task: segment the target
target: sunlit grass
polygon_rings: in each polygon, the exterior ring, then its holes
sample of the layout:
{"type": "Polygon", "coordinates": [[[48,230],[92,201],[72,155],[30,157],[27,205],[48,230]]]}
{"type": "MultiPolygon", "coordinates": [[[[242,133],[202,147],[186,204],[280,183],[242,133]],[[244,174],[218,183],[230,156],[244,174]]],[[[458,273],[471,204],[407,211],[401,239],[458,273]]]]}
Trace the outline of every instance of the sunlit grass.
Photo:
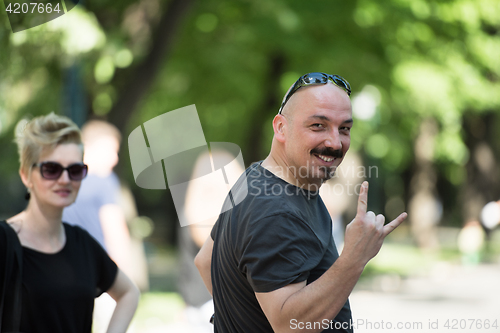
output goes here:
{"type": "Polygon", "coordinates": [[[374,274],[395,273],[404,276],[410,275],[416,271],[416,270],[428,268],[430,264],[429,260],[422,254],[420,250],[413,246],[397,244],[384,244],[378,255],[369,262],[363,273],[363,277],[367,277],[374,274]]]}
{"type": "Polygon", "coordinates": [[[381,274],[395,273],[401,276],[409,276],[417,274],[424,274],[430,271],[435,264],[443,261],[452,262],[459,262],[461,256],[458,250],[454,248],[443,248],[433,253],[425,253],[413,245],[385,243],[378,255],[369,262],[364,271],[362,277],[366,278],[374,275],[381,274]]]}
{"type": "Polygon", "coordinates": [[[179,320],[182,311],[184,307],[184,303],[181,296],[179,294],[172,292],[149,292],[142,295],[138,308],[133,320],[133,332],[143,332],[149,329],[160,327],[170,324],[179,320]]]}

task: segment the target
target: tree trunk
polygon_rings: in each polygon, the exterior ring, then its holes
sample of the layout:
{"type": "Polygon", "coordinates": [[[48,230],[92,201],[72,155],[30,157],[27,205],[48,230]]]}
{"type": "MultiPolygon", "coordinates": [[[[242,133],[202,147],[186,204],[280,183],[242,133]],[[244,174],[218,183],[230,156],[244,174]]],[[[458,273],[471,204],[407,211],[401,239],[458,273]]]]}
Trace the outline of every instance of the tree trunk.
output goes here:
{"type": "Polygon", "coordinates": [[[271,110],[273,110],[277,113],[281,104],[279,97],[279,80],[283,73],[285,60],[282,53],[276,53],[270,57],[269,73],[264,81],[264,90],[265,94],[259,107],[252,112],[251,123],[249,127],[248,137],[244,155],[247,166],[254,162],[261,160],[266,157],[262,155],[263,135],[264,129],[267,124],[271,110]]]}
{"type": "Polygon", "coordinates": [[[481,211],[485,204],[491,201],[497,201],[499,198],[499,171],[494,149],[491,144],[495,140],[497,140],[497,133],[494,128],[495,122],[495,115],[491,113],[486,115],[469,114],[464,117],[464,129],[466,133],[466,144],[470,152],[470,158],[466,165],[467,179],[462,189],[460,198],[464,222],[479,220],[481,211]]]}
{"type": "Polygon", "coordinates": [[[421,124],[418,137],[415,142],[415,170],[410,185],[410,197],[408,211],[412,234],[420,249],[431,252],[437,250],[439,246],[436,227],[441,217],[441,212],[440,204],[437,198],[437,192],[436,187],[437,175],[432,160],[434,148],[434,142],[437,132],[437,125],[433,119],[424,119],[421,124]]]}
{"type": "Polygon", "coordinates": [[[119,128],[123,132],[131,116],[138,104],[154,81],[159,70],[164,63],[172,48],[176,34],[183,18],[195,0],[172,0],[167,7],[160,20],[153,39],[151,51],[140,65],[135,70],[135,72],[120,93],[117,102],[115,103],[108,116],[108,120],[119,128]]]}

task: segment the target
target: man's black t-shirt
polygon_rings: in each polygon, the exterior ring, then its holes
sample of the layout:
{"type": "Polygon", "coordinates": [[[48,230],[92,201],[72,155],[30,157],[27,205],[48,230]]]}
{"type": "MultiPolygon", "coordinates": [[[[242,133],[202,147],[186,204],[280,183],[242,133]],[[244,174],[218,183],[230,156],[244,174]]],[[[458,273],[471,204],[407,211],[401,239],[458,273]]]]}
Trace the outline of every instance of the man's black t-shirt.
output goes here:
{"type": "MultiPolygon", "coordinates": [[[[26,333],[91,333],[94,298],[110,288],[114,281],[117,273],[117,267],[104,250],[87,232],[79,227],[69,225],[64,223],[66,242],[63,248],[59,252],[52,254],[43,253],[23,246],[22,310],[20,331],[26,333]]],[[[5,234],[0,227],[0,263],[5,262],[4,258],[7,252],[5,248],[5,234]]],[[[12,304],[6,303],[4,317],[7,321],[4,325],[9,325],[12,308],[12,304]]],[[[0,266],[0,286],[3,286],[4,272],[5,268],[0,266]]],[[[3,327],[7,332],[10,327],[3,327]]]]}
{"type": "MultiPolygon", "coordinates": [[[[232,209],[222,212],[211,233],[214,242],[211,272],[215,311],[215,332],[233,333],[274,332],[256,299],[255,292],[270,292],[291,284],[306,281],[308,285],[321,276],[334,262],[338,257],[332,235],[332,222],[327,210],[318,194],[301,189],[282,180],[257,163],[249,167],[231,190],[232,197],[237,198],[248,192],[244,200],[232,209]]],[[[326,320],[316,324],[326,332],[352,332],[351,328],[335,330],[335,322],[348,328],[351,320],[351,313],[348,300],[337,316],[330,322],[326,320]]],[[[290,322],[291,328],[297,328],[308,323],[290,322]]]]}

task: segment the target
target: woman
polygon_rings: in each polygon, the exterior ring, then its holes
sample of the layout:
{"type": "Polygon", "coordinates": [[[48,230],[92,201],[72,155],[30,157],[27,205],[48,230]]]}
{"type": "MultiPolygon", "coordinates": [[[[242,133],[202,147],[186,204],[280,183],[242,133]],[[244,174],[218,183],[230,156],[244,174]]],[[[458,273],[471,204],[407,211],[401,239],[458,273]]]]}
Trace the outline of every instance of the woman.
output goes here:
{"type": "MultiPolygon", "coordinates": [[[[82,179],[87,175],[87,166],[83,164],[83,148],[79,128],[67,118],[52,113],[46,116],[38,117],[30,121],[16,139],[20,157],[20,176],[28,191],[28,204],[25,210],[6,221],[16,232],[22,247],[23,270],[22,279],[22,299],[20,331],[26,333],[46,332],[57,333],[91,333],[94,298],[106,291],[117,303],[116,307],[108,328],[108,332],[125,332],[132,318],[138,304],[139,292],[131,280],[121,272],[98,243],[84,230],[62,222],[63,208],[70,205],[75,201],[82,179]]],[[[4,319],[0,331],[10,331],[9,314],[15,302],[6,298],[4,309],[4,319]]],[[[4,265],[7,251],[4,240],[8,236],[4,229],[0,227],[0,266],[4,265]]],[[[3,284],[3,271],[6,267],[0,267],[0,288],[3,284]]]]}

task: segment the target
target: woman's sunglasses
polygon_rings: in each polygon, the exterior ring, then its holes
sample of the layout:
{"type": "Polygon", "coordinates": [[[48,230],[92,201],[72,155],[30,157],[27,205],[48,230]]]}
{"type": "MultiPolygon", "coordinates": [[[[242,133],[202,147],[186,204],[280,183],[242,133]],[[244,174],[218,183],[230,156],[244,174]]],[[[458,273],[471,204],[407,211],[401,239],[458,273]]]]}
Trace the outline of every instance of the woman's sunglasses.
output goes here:
{"type": "Polygon", "coordinates": [[[67,170],[69,178],[75,181],[79,181],[85,178],[87,174],[88,170],[88,166],[82,163],[78,163],[72,164],[65,168],[59,163],[55,162],[39,162],[32,165],[39,167],[40,171],[42,177],[49,180],[54,180],[58,179],[62,175],[63,171],[67,170]]]}
{"type": "Polygon", "coordinates": [[[351,88],[349,82],[342,77],[338,75],[334,75],[318,72],[313,72],[304,75],[299,78],[295,83],[286,96],[279,110],[278,114],[281,114],[284,107],[286,103],[295,92],[300,88],[304,86],[315,85],[322,85],[326,84],[330,81],[347,92],[349,97],[351,93],[351,88]]]}

